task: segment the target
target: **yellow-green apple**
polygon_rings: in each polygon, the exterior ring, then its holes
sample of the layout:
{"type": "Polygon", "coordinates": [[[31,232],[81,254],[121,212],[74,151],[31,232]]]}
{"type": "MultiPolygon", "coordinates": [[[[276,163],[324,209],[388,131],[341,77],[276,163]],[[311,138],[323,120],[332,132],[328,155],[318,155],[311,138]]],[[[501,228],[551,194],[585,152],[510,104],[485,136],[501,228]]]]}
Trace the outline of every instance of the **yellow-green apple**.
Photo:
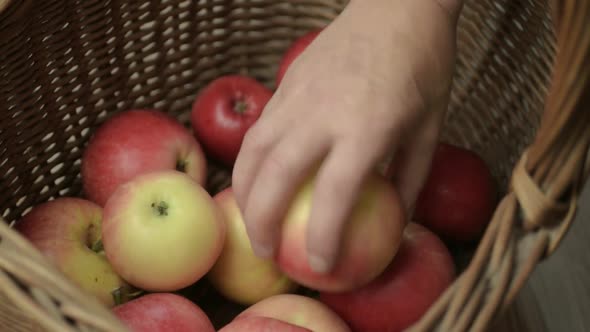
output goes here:
{"type": "Polygon", "coordinates": [[[377,173],[372,173],[366,179],[361,189],[359,196],[345,225],[341,243],[340,255],[333,269],[328,273],[318,273],[313,271],[308,264],[306,244],[307,226],[312,204],[314,177],[309,178],[297,192],[287,212],[282,228],[282,234],[278,252],[275,258],[281,270],[297,283],[316,290],[333,291],[345,291],[357,288],[371,281],[384,271],[395,255],[400,243],[406,222],[405,215],[399,196],[391,184],[377,173]]]}
{"type": "Polygon", "coordinates": [[[241,304],[250,305],[270,296],[290,292],[296,288],[296,284],[280,271],[272,259],[263,259],[256,256],[252,250],[240,210],[236,202],[232,188],[230,187],[215,195],[214,200],[223,212],[226,225],[226,238],[224,244],[224,249],[207,277],[218,291],[227,298],[241,304]]]}
{"type": "Polygon", "coordinates": [[[443,243],[435,234],[419,224],[411,223],[406,227],[400,249],[393,261],[383,274],[369,284],[353,291],[342,293],[337,293],[320,292],[320,301],[328,306],[344,319],[353,330],[367,332],[392,332],[403,331],[420,319],[427,310],[432,305],[454,280],[455,274],[455,269],[451,254],[443,243]]]}
{"type": "Polygon", "coordinates": [[[176,294],[170,293],[150,293],[113,308],[113,312],[118,319],[133,332],[173,331],[176,332],[216,332],[212,323],[204,311],[197,305],[186,298],[176,294]]]}
{"type": "Polygon", "coordinates": [[[222,214],[208,192],[188,175],[174,170],[151,172],[137,176],[117,188],[105,205],[102,233],[102,241],[106,255],[116,272],[132,285],[144,290],[158,292],[175,291],[193,284],[204,276],[212,267],[222,250],[225,237],[225,225],[222,214]]]}
{"type": "MultiPolygon", "coordinates": [[[[226,327],[237,323],[242,319],[246,320],[250,317],[263,317],[277,320],[315,332],[351,332],[349,326],[333,311],[328,307],[317,300],[305,296],[293,294],[279,294],[265,299],[249,307],[241,313],[231,322],[226,327]]],[[[267,327],[274,323],[268,320],[259,320],[260,326],[253,326],[253,322],[248,331],[254,332],[271,330],[267,327]]],[[[228,328],[225,332],[232,330],[228,328]]]]}
{"type": "Polygon", "coordinates": [[[197,182],[201,184],[205,183],[207,164],[206,159],[200,143],[195,139],[191,132],[175,119],[164,113],[154,110],[130,110],[115,115],[102,124],[93,135],[84,151],[81,163],[81,173],[84,192],[87,198],[103,206],[118,186],[138,175],[153,171],[174,169],[186,173],[197,182]]]}
{"type": "Polygon", "coordinates": [[[84,199],[73,197],[62,197],[36,205],[15,224],[15,229],[27,239],[43,254],[71,281],[85,291],[93,295],[107,306],[116,305],[112,293],[127,288],[126,283],[113,269],[104,254],[95,244],[99,243],[103,212],[101,207],[94,203],[84,199]]]}

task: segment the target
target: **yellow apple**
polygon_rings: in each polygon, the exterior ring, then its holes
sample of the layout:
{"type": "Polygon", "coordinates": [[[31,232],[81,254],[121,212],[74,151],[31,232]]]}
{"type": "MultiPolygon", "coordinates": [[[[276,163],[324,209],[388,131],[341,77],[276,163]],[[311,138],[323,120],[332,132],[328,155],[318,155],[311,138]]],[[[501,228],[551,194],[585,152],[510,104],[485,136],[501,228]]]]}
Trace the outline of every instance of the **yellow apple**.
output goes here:
{"type": "Polygon", "coordinates": [[[225,237],[225,224],[221,213],[211,196],[200,184],[184,173],[173,170],[165,170],[152,172],[140,175],[120,186],[108,200],[105,206],[102,239],[106,255],[116,272],[132,285],[141,289],[156,292],[175,291],[193,284],[209,272],[222,250],[225,237]]]}
{"type": "Polygon", "coordinates": [[[298,286],[283,273],[278,268],[272,259],[262,259],[254,255],[246,230],[241,213],[235,199],[231,186],[215,195],[214,199],[223,213],[226,226],[226,236],[223,251],[207,277],[217,290],[228,299],[244,305],[250,305],[271,296],[292,291],[298,286]]]}

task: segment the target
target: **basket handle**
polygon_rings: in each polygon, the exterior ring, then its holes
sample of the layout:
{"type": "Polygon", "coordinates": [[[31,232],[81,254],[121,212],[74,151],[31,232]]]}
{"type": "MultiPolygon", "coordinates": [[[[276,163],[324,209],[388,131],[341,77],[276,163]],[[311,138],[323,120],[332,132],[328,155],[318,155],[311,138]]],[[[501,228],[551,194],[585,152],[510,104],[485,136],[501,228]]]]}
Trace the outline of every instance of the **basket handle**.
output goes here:
{"type": "Polygon", "coordinates": [[[524,154],[513,175],[512,188],[520,204],[524,218],[523,222],[525,230],[534,230],[545,227],[551,228],[554,236],[549,246],[548,254],[553,252],[569,227],[568,217],[570,208],[575,208],[579,194],[586,180],[587,157],[590,144],[590,0],[553,0],[552,4],[557,36],[557,51],[554,63],[552,83],[546,99],[545,109],[535,141],[524,154]],[[563,220],[562,227],[553,227],[556,220],[563,220]]]}
{"type": "MultiPolygon", "coordinates": [[[[128,330],[112,313],[109,309],[92,296],[82,291],[76,286],[38,251],[32,244],[21,235],[10,227],[7,222],[0,217],[0,284],[2,284],[2,298],[11,300],[6,305],[14,305],[18,308],[16,321],[23,321],[27,323],[26,330],[32,329],[36,331],[40,328],[49,331],[94,331],[127,332],[128,330]],[[77,322],[77,326],[65,320],[71,319],[77,322]]],[[[20,332],[26,328],[20,329],[15,327],[20,332]]]]}
{"type": "Polygon", "coordinates": [[[525,283],[539,261],[553,253],[563,238],[574,219],[580,193],[590,171],[589,159],[590,137],[590,0],[551,0],[553,22],[555,26],[557,47],[553,64],[552,82],[546,97],[543,116],[534,141],[524,152],[513,172],[510,191],[501,201],[471,262],[467,268],[451,287],[447,289],[422,318],[408,330],[413,332],[437,330],[445,331],[484,330],[499,311],[508,307],[525,283]],[[483,291],[493,285],[488,292],[483,291]]]}

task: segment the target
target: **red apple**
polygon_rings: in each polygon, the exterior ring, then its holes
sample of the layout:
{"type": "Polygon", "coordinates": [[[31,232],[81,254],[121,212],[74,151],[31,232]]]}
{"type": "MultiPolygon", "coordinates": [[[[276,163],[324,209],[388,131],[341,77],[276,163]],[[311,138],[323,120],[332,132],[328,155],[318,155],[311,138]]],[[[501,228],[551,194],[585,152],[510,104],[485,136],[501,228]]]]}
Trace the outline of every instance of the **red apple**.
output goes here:
{"type": "Polygon", "coordinates": [[[246,316],[237,318],[222,328],[219,332],[291,332],[313,332],[313,331],[293,324],[287,323],[277,319],[258,316],[246,316]]]}
{"type": "Polygon", "coordinates": [[[297,283],[316,290],[335,291],[344,291],[354,289],[366,284],[378,276],[384,270],[394,257],[401,241],[403,230],[406,223],[404,211],[399,196],[391,184],[378,174],[374,173],[367,178],[357,201],[349,218],[345,223],[345,229],[341,245],[340,255],[333,269],[328,273],[315,273],[308,264],[308,254],[306,244],[306,230],[312,203],[313,178],[309,179],[296,194],[283,223],[282,235],[276,260],[281,270],[297,283]]]}
{"type": "Polygon", "coordinates": [[[405,229],[404,236],[399,252],[385,272],[369,284],[363,287],[349,292],[337,293],[320,292],[320,300],[343,318],[354,331],[373,332],[395,332],[404,330],[418,320],[439,297],[453,281],[455,276],[455,269],[451,254],[440,239],[433,233],[424,227],[411,222],[405,229]]]}
{"type": "Polygon", "coordinates": [[[276,77],[276,86],[280,85],[280,84],[292,62],[310,45],[323,30],[322,28],[310,31],[296,39],[285,52],[282,57],[279,65],[276,77]]]}
{"type": "Polygon", "coordinates": [[[117,318],[133,332],[171,331],[178,332],[215,332],[212,322],[201,308],[189,300],[179,295],[168,293],[151,293],[143,296],[113,308],[113,312],[117,318]]]}
{"type": "Polygon", "coordinates": [[[200,184],[205,183],[206,171],[206,160],[200,145],[188,130],[173,118],[161,112],[149,110],[130,110],[114,116],[101,125],[94,134],[84,152],[81,165],[82,181],[85,193],[89,199],[103,206],[114,191],[118,186],[136,176],[147,172],[161,170],[175,170],[183,171],[200,184]]]}
{"type": "Polygon", "coordinates": [[[193,129],[198,141],[202,143],[207,154],[227,165],[233,165],[236,159],[246,132],[258,119],[267,103],[272,98],[272,91],[254,79],[246,76],[236,75],[228,75],[216,79],[205,87],[196,98],[193,104],[191,116],[191,121],[193,129]]]}
{"type": "Polygon", "coordinates": [[[224,242],[224,249],[208,275],[209,280],[220,293],[232,301],[245,305],[250,305],[270,296],[290,292],[296,288],[296,284],[289,279],[284,273],[280,271],[272,259],[262,259],[256,256],[252,250],[241,213],[234,196],[233,189],[229,187],[215,195],[214,199],[224,215],[224,220],[226,224],[226,238],[224,242]]]}
{"type": "Polygon", "coordinates": [[[478,240],[490,221],[496,205],[496,188],[490,171],[485,162],[476,154],[472,151],[445,143],[440,143],[435,151],[430,172],[417,200],[413,219],[432,230],[444,239],[462,242],[472,242],[478,240]]]}
{"type": "MultiPolygon", "coordinates": [[[[306,296],[291,294],[280,294],[265,299],[251,306],[238,315],[232,323],[244,318],[255,317],[263,317],[275,319],[287,323],[307,329],[314,332],[350,332],[351,330],[341,318],[325,305],[316,300],[306,296]]],[[[262,325],[251,330],[242,330],[245,331],[266,331],[262,325]]],[[[271,323],[267,322],[269,327],[271,323]]]]}
{"type": "Polygon", "coordinates": [[[141,289],[154,292],[174,291],[187,287],[202,278],[212,267],[222,250],[225,237],[225,225],[222,214],[206,190],[186,174],[173,170],[165,170],[140,175],[118,187],[105,205],[102,238],[104,250],[115,271],[131,284],[141,289]]]}
{"type": "Polygon", "coordinates": [[[96,244],[99,243],[103,213],[102,208],[92,202],[83,199],[71,197],[62,197],[37,205],[15,224],[15,229],[27,239],[59,269],[66,277],[83,290],[93,295],[107,306],[115,305],[112,293],[118,289],[127,289],[126,284],[113,269],[111,265],[96,244]]]}

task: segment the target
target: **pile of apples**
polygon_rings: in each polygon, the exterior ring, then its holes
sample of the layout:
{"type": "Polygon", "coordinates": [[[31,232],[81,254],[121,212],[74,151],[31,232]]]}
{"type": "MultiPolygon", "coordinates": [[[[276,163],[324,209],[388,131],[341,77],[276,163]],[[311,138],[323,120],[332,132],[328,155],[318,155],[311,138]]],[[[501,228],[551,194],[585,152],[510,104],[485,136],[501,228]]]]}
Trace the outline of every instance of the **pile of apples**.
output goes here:
{"type": "MultiPolygon", "coordinates": [[[[489,221],[495,205],[493,181],[485,163],[470,151],[441,142],[435,154],[430,175],[421,193],[411,219],[402,209],[399,196],[390,180],[378,173],[370,175],[347,223],[341,256],[334,270],[327,274],[317,274],[307,266],[305,236],[314,181],[311,176],[295,196],[282,224],[282,240],[276,257],[264,260],[254,255],[231,186],[213,195],[205,187],[209,160],[215,160],[229,168],[233,166],[245,133],[257,120],[273,92],[253,78],[230,74],[212,81],[196,96],[191,112],[191,130],[176,119],[157,110],[137,109],[120,112],[105,121],[93,134],[82,156],[81,175],[84,190],[82,197],[60,197],[37,205],[16,223],[15,228],[40,250],[74,283],[109,307],[117,317],[133,331],[215,331],[214,324],[196,299],[182,296],[178,291],[205,279],[225,298],[247,308],[219,330],[224,332],[239,331],[389,332],[402,330],[416,322],[453,281],[456,273],[453,258],[444,242],[476,242],[489,221]],[[305,296],[301,289],[313,290],[305,296]]],[[[284,55],[277,74],[278,85],[291,63],[321,33],[321,29],[310,32],[294,42],[284,55]]]]}

